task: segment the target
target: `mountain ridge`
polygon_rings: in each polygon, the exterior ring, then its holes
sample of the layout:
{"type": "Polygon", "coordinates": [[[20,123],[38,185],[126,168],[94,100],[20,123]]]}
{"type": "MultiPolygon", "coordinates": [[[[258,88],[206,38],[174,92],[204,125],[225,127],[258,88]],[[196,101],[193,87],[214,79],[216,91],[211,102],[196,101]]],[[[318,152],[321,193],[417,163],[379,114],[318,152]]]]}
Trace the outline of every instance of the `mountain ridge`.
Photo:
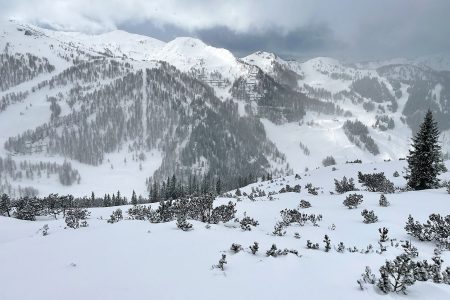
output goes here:
{"type": "Polygon", "coordinates": [[[186,179],[189,174],[224,176],[232,186],[233,177],[270,172],[290,174],[319,166],[324,158],[331,155],[340,163],[357,159],[376,161],[402,158],[407,154],[410,139],[425,110],[431,106],[442,126],[443,150],[450,151],[450,125],[446,121],[450,115],[450,81],[447,73],[415,64],[359,65],[343,63],[333,58],[321,57],[302,62],[284,60],[275,54],[259,51],[243,58],[235,57],[229,50],[212,47],[195,38],[184,37],[165,43],[148,37],[117,31],[96,36],[56,32],[29,25],[10,23],[0,25],[0,48],[4,57],[1,64],[11,66],[12,73],[26,70],[28,75],[19,81],[16,76],[2,75],[11,82],[0,94],[0,126],[4,129],[0,135],[0,157],[11,157],[16,161],[70,162],[81,176],[80,183],[69,187],[60,186],[57,178],[13,178],[9,175],[0,182],[0,186],[16,190],[21,186],[36,186],[45,194],[48,185],[56,184],[61,191],[68,189],[77,194],[86,194],[85,189],[101,193],[112,192],[89,173],[101,172],[104,177],[117,178],[128,176],[126,192],[131,192],[133,181],[140,194],[145,194],[148,180],[160,180],[175,174],[186,179]],[[357,126],[357,120],[367,128],[366,133],[346,130],[344,125],[357,126]],[[364,142],[370,137],[380,154],[369,153],[364,142]],[[82,158],[87,153],[93,157],[82,158]]]}

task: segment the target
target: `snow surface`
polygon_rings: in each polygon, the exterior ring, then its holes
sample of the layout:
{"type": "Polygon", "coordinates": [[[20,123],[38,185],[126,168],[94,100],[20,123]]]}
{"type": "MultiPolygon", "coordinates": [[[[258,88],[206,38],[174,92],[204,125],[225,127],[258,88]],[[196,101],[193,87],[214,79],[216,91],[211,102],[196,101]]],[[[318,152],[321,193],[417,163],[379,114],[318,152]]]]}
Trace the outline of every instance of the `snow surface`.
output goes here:
{"type": "MultiPolygon", "coordinates": [[[[366,248],[371,243],[377,250],[378,228],[383,226],[389,229],[389,237],[399,240],[410,240],[419,250],[419,260],[433,257],[433,243],[420,242],[407,235],[403,228],[409,214],[424,223],[430,213],[450,214],[450,196],[442,189],[391,194],[386,195],[392,206],[378,207],[379,193],[362,192],[365,201],[357,209],[349,210],[341,204],[346,195],[329,195],[334,188],[333,178],[354,177],[359,170],[365,173],[383,171],[398,187],[406,184],[402,177],[391,177],[395,169],[401,173],[405,165],[404,161],[370,164],[351,164],[337,165],[335,171],[328,167],[300,174],[301,180],[293,176],[275,179],[271,182],[258,182],[240,190],[249,194],[252,188],[258,187],[266,192],[279,190],[287,184],[303,186],[309,182],[321,188],[318,196],[309,195],[303,188],[301,193],[276,194],[271,202],[266,196],[251,201],[246,196],[239,199],[217,198],[215,206],[232,200],[236,205],[238,218],[248,215],[259,221],[260,225],[251,231],[243,231],[232,221],[225,224],[212,225],[208,230],[203,223],[192,221],[194,229],[188,232],[178,230],[174,222],[152,224],[146,221],[124,220],[110,225],[105,221],[116,207],[90,209],[89,227],[76,230],[64,228],[64,219],[42,218],[35,222],[23,221],[0,216],[0,299],[17,300],[40,299],[54,300],[103,299],[142,299],[146,297],[161,299],[290,299],[298,298],[317,299],[450,299],[450,286],[428,282],[418,282],[408,289],[408,296],[393,294],[386,296],[369,284],[363,292],[355,282],[368,265],[378,277],[378,267],[402,252],[401,247],[389,246],[384,254],[339,253],[334,250],[325,253],[322,241],[325,234],[329,235],[334,247],[341,241],[348,247],[366,248]],[[323,214],[323,220],[318,228],[308,224],[303,227],[290,226],[283,237],[270,235],[282,209],[297,207],[301,198],[310,201],[312,206],[303,212],[323,214]],[[274,242],[279,249],[297,249],[300,257],[291,254],[275,258],[266,256],[265,252],[274,242]],[[378,223],[364,224],[360,214],[363,209],[374,210],[379,219],[378,223]],[[212,268],[222,255],[226,253],[228,262],[224,271],[212,268]],[[229,249],[232,243],[240,243],[245,250],[234,255],[229,249]],[[247,247],[255,241],[259,243],[260,249],[257,255],[252,255],[247,247]],[[307,239],[320,244],[320,250],[310,250],[305,247],[307,239]],[[45,223],[50,227],[48,236],[42,236],[40,229],[45,223]],[[301,235],[300,239],[293,238],[296,231],[301,235]]],[[[443,266],[450,266],[450,252],[442,253],[443,266]]],[[[450,172],[442,175],[442,179],[450,179],[450,172]]],[[[119,208],[125,211],[129,206],[119,208]]]]}

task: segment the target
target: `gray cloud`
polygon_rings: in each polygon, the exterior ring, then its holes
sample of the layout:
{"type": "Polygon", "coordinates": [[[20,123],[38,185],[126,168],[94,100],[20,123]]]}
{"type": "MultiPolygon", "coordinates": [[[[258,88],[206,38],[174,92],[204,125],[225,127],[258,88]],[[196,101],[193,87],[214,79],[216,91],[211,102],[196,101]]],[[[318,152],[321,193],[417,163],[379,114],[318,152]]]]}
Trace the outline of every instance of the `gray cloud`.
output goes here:
{"type": "Polygon", "coordinates": [[[12,17],[20,20],[58,29],[91,32],[100,32],[119,28],[138,33],[145,34],[164,40],[169,40],[177,36],[196,36],[215,46],[228,48],[239,54],[245,54],[257,50],[274,51],[288,56],[303,55],[327,55],[351,58],[366,59],[400,56],[414,56],[442,52],[450,53],[450,22],[448,16],[450,9],[450,1],[446,0],[302,0],[229,0],[225,1],[213,0],[129,0],[125,1],[113,0],[0,0],[0,16],[4,18],[12,17]]]}

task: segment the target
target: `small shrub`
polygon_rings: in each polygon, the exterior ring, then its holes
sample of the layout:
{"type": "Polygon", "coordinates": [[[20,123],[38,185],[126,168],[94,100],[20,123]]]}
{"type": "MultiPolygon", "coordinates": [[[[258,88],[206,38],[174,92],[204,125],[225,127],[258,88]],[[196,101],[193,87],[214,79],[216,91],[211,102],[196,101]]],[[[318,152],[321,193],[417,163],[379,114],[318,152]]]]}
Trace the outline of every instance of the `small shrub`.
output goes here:
{"type": "Polygon", "coordinates": [[[388,207],[390,204],[390,202],[389,202],[384,194],[381,194],[379,201],[379,205],[382,207],[388,207]]]}
{"type": "Polygon", "coordinates": [[[254,244],[250,246],[249,247],[252,253],[253,254],[255,255],[258,251],[259,250],[259,246],[258,242],[254,242],[254,244]]]}
{"type": "Polygon", "coordinates": [[[380,267],[380,278],[378,281],[377,285],[380,290],[385,293],[394,292],[401,292],[405,294],[407,287],[413,285],[416,280],[414,274],[415,269],[417,265],[405,254],[401,254],[394,259],[394,261],[386,261],[384,265],[380,267]]]}
{"type": "Polygon", "coordinates": [[[309,194],[314,195],[318,195],[318,189],[319,189],[318,187],[314,187],[311,183],[308,183],[305,187],[308,191],[309,194]]]}
{"type": "Polygon", "coordinates": [[[418,256],[419,255],[418,250],[415,246],[414,247],[410,241],[405,241],[405,243],[401,245],[403,249],[404,250],[406,255],[412,259],[418,256]]]}
{"type": "Polygon", "coordinates": [[[353,209],[358,207],[363,201],[363,196],[360,194],[358,194],[354,193],[356,194],[351,194],[347,196],[345,200],[343,202],[344,205],[350,209],[353,209]]]}
{"type": "Polygon", "coordinates": [[[112,224],[118,222],[123,219],[122,209],[116,209],[111,215],[107,222],[112,224]]]}
{"type": "Polygon", "coordinates": [[[365,209],[361,212],[361,214],[364,218],[364,220],[363,222],[367,224],[378,222],[378,217],[375,215],[373,210],[369,211],[365,209]]]}
{"type": "Polygon", "coordinates": [[[299,206],[299,208],[304,208],[302,209],[308,208],[312,207],[311,206],[310,202],[309,202],[305,200],[301,200],[299,206]]]}
{"type": "Polygon", "coordinates": [[[376,283],[376,278],[374,274],[372,272],[370,267],[368,266],[366,266],[365,271],[362,275],[361,273],[361,279],[359,280],[357,280],[357,282],[360,286],[360,290],[364,290],[364,285],[367,284],[372,284],[372,285],[376,283]]]}
{"type": "Polygon", "coordinates": [[[224,265],[227,264],[226,257],[226,255],[224,254],[222,254],[222,258],[219,261],[217,265],[213,266],[213,267],[221,269],[223,272],[224,268],[224,265]]]}
{"type": "Polygon", "coordinates": [[[398,171],[396,171],[393,173],[393,177],[399,177],[400,175],[398,171]]]}
{"type": "Polygon", "coordinates": [[[67,226],[67,227],[71,228],[76,229],[80,227],[87,227],[88,225],[86,219],[90,216],[90,212],[86,209],[82,208],[73,208],[66,211],[65,222],[67,226]]]}
{"type": "Polygon", "coordinates": [[[344,176],[342,180],[340,180],[334,179],[335,183],[335,189],[337,193],[342,194],[351,191],[355,191],[357,190],[354,184],[354,180],[355,179],[351,178],[349,180],[344,176]]]}
{"type": "Polygon", "coordinates": [[[251,227],[253,226],[255,227],[259,225],[259,222],[250,217],[246,216],[240,221],[240,226],[242,230],[247,231],[251,231],[251,227]]]}
{"type": "Polygon", "coordinates": [[[275,226],[274,227],[274,231],[272,233],[273,235],[278,236],[284,236],[286,233],[285,229],[284,231],[285,225],[283,222],[277,222],[275,226]]]}
{"type": "Polygon", "coordinates": [[[49,227],[48,224],[46,224],[41,228],[42,234],[43,236],[47,236],[48,234],[49,227]]]}
{"type": "Polygon", "coordinates": [[[316,250],[319,249],[319,244],[317,243],[313,243],[309,240],[307,240],[307,242],[306,246],[308,249],[312,249],[316,250]]]}
{"type": "Polygon", "coordinates": [[[329,239],[328,235],[325,235],[323,242],[325,243],[325,252],[329,252],[331,249],[330,243],[331,243],[330,239],[329,239]]]}
{"type": "Polygon", "coordinates": [[[394,193],[395,189],[393,183],[386,178],[383,172],[371,174],[364,174],[360,172],[358,172],[358,180],[363,186],[367,187],[367,190],[373,192],[390,193],[394,193]]]}
{"type": "Polygon", "coordinates": [[[134,205],[133,207],[129,208],[129,210],[127,212],[131,220],[144,220],[149,219],[150,213],[150,206],[148,209],[146,206],[142,205],[134,205]]]}
{"type": "Polygon", "coordinates": [[[230,248],[230,250],[234,252],[235,253],[237,253],[241,251],[242,250],[242,246],[240,244],[234,243],[233,243],[230,248]]]}
{"type": "Polygon", "coordinates": [[[388,240],[388,234],[389,230],[385,227],[381,228],[378,229],[378,230],[380,234],[380,240],[378,241],[383,242],[389,241],[388,240]]]}
{"type": "Polygon", "coordinates": [[[193,227],[193,225],[186,220],[186,216],[182,215],[180,215],[179,217],[178,215],[176,226],[177,224],[177,228],[181,229],[183,231],[188,231],[192,229],[193,227]]]}
{"type": "Polygon", "coordinates": [[[338,253],[344,253],[345,251],[345,246],[343,242],[341,242],[339,243],[337,248],[335,248],[338,253]]]}
{"type": "Polygon", "coordinates": [[[322,163],[324,167],[330,166],[332,165],[336,165],[336,162],[333,156],[327,156],[327,157],[323,159],[322,163]]]}

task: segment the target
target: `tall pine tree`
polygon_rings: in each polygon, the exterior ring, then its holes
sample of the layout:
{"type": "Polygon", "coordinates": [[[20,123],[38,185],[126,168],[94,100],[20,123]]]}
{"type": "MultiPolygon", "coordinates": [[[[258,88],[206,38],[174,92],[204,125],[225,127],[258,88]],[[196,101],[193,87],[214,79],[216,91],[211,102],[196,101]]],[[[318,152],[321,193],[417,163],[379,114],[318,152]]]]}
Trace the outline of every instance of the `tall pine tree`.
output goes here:
{"type": "Polygon", "coordinates": [[[440,134],[436,123],[433,118],[432,112],[429,109],[424,120],[415,136],[412,140],[412,148],[409,152],[407,159],[408,164],[406,177],[408,186],[415,190],[421,190],[439,187],[439,179],[436,177],[445,170],[442,157],[441,148],[438,139],[440,134]]]}

